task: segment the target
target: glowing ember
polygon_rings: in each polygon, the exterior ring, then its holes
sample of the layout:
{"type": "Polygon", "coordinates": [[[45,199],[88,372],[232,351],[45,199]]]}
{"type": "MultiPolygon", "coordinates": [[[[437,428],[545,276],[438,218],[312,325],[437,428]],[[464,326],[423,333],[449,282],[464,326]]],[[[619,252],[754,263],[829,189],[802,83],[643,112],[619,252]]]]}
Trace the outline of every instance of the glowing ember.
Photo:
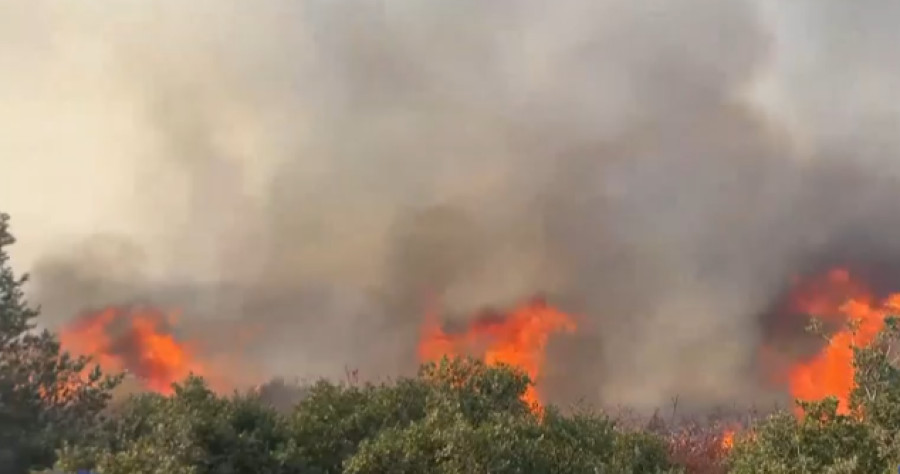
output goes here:
{"type": "Polygon", "coordinates": [[[93,356],[95,362],[108,371],[126,371],[134,374],[147,389],[165,394],[172,393],[171,383],[180,381],[190,374],[209,375],[206,367],[195,359],[191,349],[187,344],[180,342],[169,332],[169,328],[175,321],[175,314],[167,314],[152,308],[123,308],[111,307],[100,311],[86,314],[64,327],[60,333],[60,341],[63,348],[73,353],[93,356]]]}
{"type": "MultiPolygon", "coordinates": [[[[458,333],[446,333],[433,314],[429,315],[419,345],[419,356],[424,361],[436,361],[445,356],[452,357],[464,355],[481,356],[487,364],[506,364],[519,368],[527,374],[533,382],[537,382],[541,376],[545,360],[545,350],[550,334],[561,331],[570,332],[575,331],[575,323],[568,315],[547,305],[541,301],[535,301],[519,307],[501,318],[477,319],[470,324],[465,331],[458,333]]],[[[524,401],[538,410],[540,406],[540,398],[534,386],[530,386],[523,397],[524,401]]]]}
{"type": "Polygon", "coordinates": [[[732,449],[734,445],[735,431],[733,430],[727,430],[723,432],[721,440],[721,445],[722,449],[727,451],[732,449]]]}
{"type": "Polygon", "coordinates": [[[829,272],[825,277],[806,284],[796,293],[792,303],[794,309],[826,321],[842,324],[841,328],[830,337],[830,341],[813,359],[797,364],[790,369],[789,384],[792,397],[803,400],[816,400],[831,396],[839,398],[839,413],[847,413],[849,409],[849,396],[854,386],[853,347],[863,347],[871,343],[884,326],[884,319],[891,314],[896,314],[900,308],[900,294],[892,295],[883,301],[878,302],[862,283],[854,280],[846,270],[839,269],[829,272]],[[856,331],[845,326],[851,322],[856,331]]]}

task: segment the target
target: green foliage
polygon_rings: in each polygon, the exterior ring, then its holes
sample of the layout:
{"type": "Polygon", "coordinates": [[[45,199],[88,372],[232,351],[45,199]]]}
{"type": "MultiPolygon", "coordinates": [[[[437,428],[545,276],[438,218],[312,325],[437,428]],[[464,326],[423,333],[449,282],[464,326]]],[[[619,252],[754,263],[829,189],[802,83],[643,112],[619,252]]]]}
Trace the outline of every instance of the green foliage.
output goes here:
{"type": "Polygon", "coordinates": [[[322,381],[312,386],[290,415],[282,415],[253,395],[217,396],[195,377],[176,387],[174,396],[138,395],[117,409],[115,415],[82,441],[61,450],[59,469],[91,468],[102,474],[151,473],[209,474],[244,473],[456,473],[651,473],[669,472],[665,443],[655,436],[622,432],[607,417],[582,413],[566,416],[551,408],[537,416],[520,399],[529,383],[526,376],[507,367],[490,367],[477,360],[447,360],[423,366],[418,376],[376,385],[340,385],[322,381]]]}
{"type": "Polygon", "coordinates": [[[620,432],[606,417],[582,414],[565,417],[552,408],[538,417],[521,399],[530,382],[525,375],[508,367],[491,367],[472,359],[445,360],[440,363],[423,365],[417,379],[403,379],[392,385],[344,388],[321,382],[298,407],[294,417],[298,443],[310,459],[326,461],[316,465],[322,472],[363,474],[388,472],[405,473],[480,473],[661,472],[668,467],[663,442],[654,436],[637,436],[620,432]]]}
{"type": "Polygon", "coordinates": [[[380,431],[400,426],[406,426],[425,416],[425,403],[428,387],[413,380],[404,379],[393,385],[340,386],[324,381],[319,382],[311,388],[303,402],[298,405],[290,418],[292,437],[297,443],[307,459],[313,460],[317,472],[341,472],[343,461],[354,453],[361,442],[376,435],[380,431]]]}
{"type": "Polygon", "coordinates": [[[392,384],[353,386],[340,386],[322,380],[313,386],[291,416],[294,438],[307,458],[314,460],[316,468],[327,473],[342,472],[343,463],[355,453],[362,442],[371,439],[384,432],[392,432],[409,428],[441,410],[450,410],[467,424],[478,425],[496,413],[507,413],[522,417],[533,417],[521,398],[529,382],[525,375],[506,368],[487,367],[483,362],[473,360],[445,360],[438,364],[425,364],[416,379],[403,378],[392,384]]]}
{"type": "Polygon", "coordinates": [[[855,377],[856,387],[851,394],[851,407],[870,425],[884,452],[895,464],[900,462],[900,370],[897,365],[896,347],[900,337],[900,325],[895,317],[890,317],[885,319],[885,327],[873,344],[864,348],[855,348],[854,353],[855,377]]]}
{"type": "Polygon", "coordinates": [[[9,264],[7,248],[16,241],[9,232],[9,217],[0,213],[0,464],[6,472],[21,472],[48,467],[53,463],[55,450],[63,440],[79,436],[81,432],[96,423],[110,396],[110,390],[120,382],[121,376],[105,377],[97,367],[87,372],[89,359],[82,357],[74,358],[61,351],[58,341],[49,331],[37,331],[35,320],[40,312],[26,302],[23,291],[28,276],[16,276],[9,264]]]}
{"type": "Polygon", "coordinates": [[[731,463],[733,473],[877,473],[894,472],[900,460],[900,446],[898,442],[900,431],[900,371],[897,367],[894,350],[900,331],[896,318],[886,318],[884,329],[872,344],[865,347],[854,347],[854,374],[855,388],[851,391],[849,413],[838,414],[838,400],[833,398],[812,402],[798,402],[804,413],[800,419],[788,414],[778,414],[771,417],[755,429],[753,436],[739,443],[732,454],[731,463]]]}
{"type": "Polygon", "coordinates": [[[568,417],[549,409],[542,419],[535,416],[499,412],[492,414],[480,423],[472,423],[451,405],[435,406],[425,418],[405,428],[392,428],[381,432],[374,438],[364,441],[356,454],[347,461],[344,472],[350,474],[372,474],[390,472],[409,474],[430,472],[451,474],[456,473],[581,473],[664,472],[668,465],[664,443],[658,438],[646,435],[621,433],[609,419],[584,413],[568,417]]]}
{"type": "Polygon", "coordinates": [[[749,439],[739,442],[734,449],[732,472],[736,474],[753,473],[882,473],[889,467],[888,461],[882,454],[876,437],[871,425],[852,415],[837,414],[837,399],[830,398],[822,401],[801,403],[805,415],[799,420],[793,415],[784,413],[771,416],[749,439]]]}
{"type": "Polygon", "coordinates": [[[216,474],[239,473],[295,473],[306,472],[289,435],[287,422],[274,410],[251,395],[238,395],[228,398],[216,396],[200,378],[192,377],[175,387],[175,393],[169,397],[153,394],[138,395],[119,408],[117,415],[101,426],[90,444],[67,446],[61,453],[59,467],[68,470],[91,468],[106,474],[155,473],[216,474]]]}

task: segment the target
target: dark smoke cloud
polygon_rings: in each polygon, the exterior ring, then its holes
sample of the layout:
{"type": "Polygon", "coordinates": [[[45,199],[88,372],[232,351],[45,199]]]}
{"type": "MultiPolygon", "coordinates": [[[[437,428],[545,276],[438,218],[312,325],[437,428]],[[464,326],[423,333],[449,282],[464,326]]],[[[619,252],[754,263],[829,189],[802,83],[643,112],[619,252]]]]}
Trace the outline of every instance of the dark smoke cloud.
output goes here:
{"type": "Polygon", "coordinates": [[[298,0],[159,2],[144,5],[97,1],[89,8],[38,2],[14,9],[0,0],[0,34],[7,35],[0,92],[11,110],[0,115],[16,138],[0,139],[1,164],[34,163],[14,169],[17,182],[0,186],[3,205],[16,215],[26,257],[36,276],[36,296],[54,322],[90,306],[143,299],[182,307],[193,325],[245,319],[265,327],[253,357],[263,374],[340,375],[348,365],[374,377],[410,370],[426,296],[439,295],[451,318],[465,318],[486,306],[505,307],[540,292],[581,318],[578,335],[554,345],[547,390],[553,397],[655,406],[676,395],[702,405],[766,397],[753,370],[765,312],[794,273],[866,255],[870,258],[897,257],[894,179],[897,113],[888,84],[897,83],[891,15],[867,14],[863,3],[684,0],[516,2],[383,0],[339,1],[298,0]]]}

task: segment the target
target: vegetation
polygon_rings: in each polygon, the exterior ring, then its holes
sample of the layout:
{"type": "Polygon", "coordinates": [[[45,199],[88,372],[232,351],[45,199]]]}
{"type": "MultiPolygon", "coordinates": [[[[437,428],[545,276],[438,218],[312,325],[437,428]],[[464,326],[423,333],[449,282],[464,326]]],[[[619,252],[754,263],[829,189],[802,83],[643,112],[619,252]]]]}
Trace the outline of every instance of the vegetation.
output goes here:
{"type": "Polygon", "coordinates": [[[188,379],[169,397],[149,393],[131,398],[89,436],[90,442],[62,447],[57,467],[70,472],[83,467],[110,474],[151,473],[352,473],[356,474],[493,472],[500,473],[550,472],[569,473],[598,472],[672,472],[662,438],[645,434],[620,432],[609,418],[586,413],[564,416],[552,409],[536,416],[520,399],[528,382],[525,376],[509,368],[489,367],[478,361],[459,359],[424,366],[417,378],[403,379],[393,384],[352,386],[319,381],[290,413],[283,415],[253,395],[215,396],[198,377],[188,379]]]}
{"type": "Polygon", "coordinates": [[[856,383],[849,413],[838,413],[836,399],[802,404],[803,417],[778,412],[738,435],[733,448],[722,448],[720,431],[673,431],[652,426],[632,430],[609,416],[582,409],[564,413],[551,406],[536,411],[521,400],[531,381],[512,367],[493,367],[472,359],[453,359],[423,366],[416,376],[381,384],[337,383],[322,381],[293,393],[284,382],[251,393],[222,396],[212,392],[201,378],[191,377],[176,386],[174,395],[139,394],[116,406],[108,406],[110,394],[122,378],[87,369],[90,361],[63,353],[52,332],[36,330],[37,309],[28,305],[22,293],[26,278],[14,275],[6,249],[14,241],[8,231],[8,217],[0,214],[0,472],[21,473],[53,467],[66,473],[85,468],[104,474],[212,474],[243,473],[364,474],[399,473],[675,473],[679,472],[788,473],[893,473],[900,459],[900,377],[892,349],[900,334],[898,322],[890,318],[875,345],[855,349],[856,383]],[[268,395],[277,398],[278,404],[269,403],[268,395]]]}
{"type": "Polygon", "coordinates": [[[97,422],[103,409],[110,398],[110,392],[122,378],[105,376],[98,370],[86,371],[87,358],[74,358],[60,351],[59,343],[49,331],[37,331],[35,325],[38,312],[25,301],[22,289],[28,278],[16,276],[9,265],[9,256],[6,249],[15,242],[9,231],[9,216],[0,213],[0,466],[4,472],[24,472],[28,467],[46,465],[53,462],[55,448],[64,440],[77,438],[87,428],[97,422]]]}
{"type": "Polygon", "coordinates": [[[798,402],[803,409],[804,416],[800,419],[785,413],[775,414],[759,425],[750,436],[738,441],[730,459],[732,472],[740,474],[749,473],[894,473],[900,465],[900,371],[897,367],[895,345],[900,339],[900,324],[893,316],[885,320],[885,328],[872,345],[854,348],[855,389],[851,392],[849,413],[839,414],[837,399],[831,398],[814,402],[798,402]]]}

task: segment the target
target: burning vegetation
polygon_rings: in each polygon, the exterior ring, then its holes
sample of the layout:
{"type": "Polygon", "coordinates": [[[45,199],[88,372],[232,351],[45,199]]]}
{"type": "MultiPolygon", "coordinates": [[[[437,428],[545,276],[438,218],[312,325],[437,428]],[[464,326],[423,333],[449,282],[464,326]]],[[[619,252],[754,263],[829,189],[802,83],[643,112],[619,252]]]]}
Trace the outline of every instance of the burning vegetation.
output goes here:
{"type": "Polygon", "coordinates": [[[106,372],[128,374],[143,390],[168,395],[172,393],[174,383],[181,381],[191,375],[201,376],[214,388],[222,393],[237,388],[238,384],[249,379],[245,374],[236,373],[245,367],[240,360],[241,344],[230,345],[234,353],[214,352],[208,349],[209,344],[200,339],[179,337],[179,311],[166,311],[149,305],[132,305],[128,306],[111,306],[95,311],[85,312],[62,327],[59,333],[60,343],[64,349],[74,354],[88,356],[106,372]]]}
{"type": "MultiPolygon", "coordinates": [[[[765,376],[778,381],[793,399],[815,400],[830,396],[838,397],[840,413],[848,412],[848,398],[853,386],[853,347],[867,346],[883,328],[885,318],[900,311],[900,293],[878,298],[863,281],[844,268],[836,268],[819,275],[794,281],[780,317],[798,317],[817,327],[827,340],[809,355],[781,354],[781,366],[761,367],[765,376]]],[[[234,381],[228,381],[223,369],[198,341],[178,337],[179,312],[163,310],[149,306],[112,306],[96,311],[84,313],[61,328],[60,339],[63,348],[77,354],[88,355],[106,371],[125,371],[137,378],[146,390],[167,394],[171,392],[171,385],[193,373],[209,379],[226,390],[234,387],[234,381]]],[[[417,347],[418,360],[423,362],[463,356],[480,358],[490,365],[505,364],[523,372],[535,383],[523,396],[527,404],[538,407],[547,401],[541,395],[541,383],[549,362],[546,352],[549,340],[577,332],[576,319],[538,297],[507,311],[481,311],[460,328],[443,322],[440,308],[433,307],[424,315],[417,347]]],[[[773,349],[763,346],[762,352],[771,353],[773,349]]],[[[731,445],[731,434],[722,443],[731,445]]]]}
{"type": "MultiPolygon", "coordinates": [[[[826,338],[807,354],[781,354],[780,363],[761,367],[765,378],[777,379],[780,387],[792,398],[807,401],[836,397],[836,414],[848,414],[854,383],[854,348],[870,345],[884,328],[885,318],[900,311],[900,294],[878,297],[863,280],[845,268],[835,268],[818,275],[795,279],[780,310],[780,318],[798,318],[815,329],[826,338]]],[[[83,314],[65,326],[60,334],[63,347],[76,353],[89,355],[107,371],[126,371],[134,376],[144,389],[166,395],[171,394],[173,385],[191,374],[203,376],[228,388],[222,377],[228,370],[219,370],[197,342],[176,337],[179,314],[145,306],[122,306],[83,314]]],[[[548,367],[547,348],[550,340],[578,332],[577,319],[537,297],[506,311],[481,311],[463,325],[446,322],[437,304],[423,315],[417,348],[419,362],[437,362],[446,357],[471,356],[482,360],[488,365],[507,365],[526,374],[533,382],[522,395],[522,400],[536,412],[541,413],[547,401],[542,394],[542,384],[548,367]]],[[[668,439],[669,458],[693,472],[704,473],[724,472],[724,464],[738,439],[756,436],[749,429],[758,417],[751,419],[700,422],[686,419],[669,423],[658,420],[655,430],[668,439]]],[[[272,402],[284,409],[310,393],[308,388],[288,385],[278,378],[278,384],[262,384],[259,393],[270,398],[273,390],[281,394],[272,402]]],[[[773,349],[764,345],[760,352],[771,355],[773,349]]],[[[795,414],[800,420],[805,413],[797,406],[795,414]]]]}
{"type": "Polygon", "coordinates": [[[464,330],[457,332],[447,332],[441,325],[437,315],[431,312],[427,315],[418,349],[420,359],[424,361],[438,361],[444,357],[474,356],[482,359],[488,364],[506,364],[524,372],[535,383],[524,393],[524,401],[539,410],[542,401],[538,389],[546,363],[546,347],[549,339],[554,333],[575,331],[576,325],[572,317],[561,311],[552,307],[542,300],[536,299],[504,314],[486,314],[473,320],[464,330]]]}
{"type": "Polygon", "coordinates": [[[872,343],[883,328],[887,317],[900,314],[900,292],[878,299],[863,281],[857,280],[847,269],[839,268],[830,271],[825,275],[800,285],[791,302],[794,310],[813,317],[811,330],[822,331],[817,322],[821,321],[828,324],[834,332],[827,335],[827,342],[812,358],[798,362],[790,368],[788,376],[790,393],[793,398],[809,401],[818,400],[830,396],[838,398],[838,413],[848,413],[850,393],[854,387],[854,348],[865,347],[872,343]]]}
{"type": "Polygon", "coordinates": [[[109,307],[98,311],[85,313],[64,327],[60,333],[60,342],[65,349],[77,354],[91,356],[105,371],[130,373],[148,390],[165,394],[171,394],[173,383],[182,380],[192,373],[203,376],[211,375],[208,368],[197,356],[191,342],[179,341],[171,331],[177,323],[177,313],[167,313],[153,307],[109,307]]]}
{"type": "MultiPolygon", "coordinates": [[[[895,328],[889,317],[900,309],[900,294],[878,295],[863,278],[844,268],[836,268],[811,278],[798,278],[787,293],[782,318],[799,317],[803,322],[820,321],[819,332],[827,336],[807,355],[788,354],[782,390],[804,403],[794,414],[771,418],[760,425],[758,418],[727,422],[725,417],[702,422],[674,418],[668,423],[656,415],[646,427],[629,428],[626,424],[580,411],[564,415],[542,393],[551,362],[548,356],[549,341],[579,332],[576,318],[541,299],[533,299],[506,311],[481,311],[463,325],[449,323],[437,306],[424,313],[416,346],[418,362],[430,362],[416,379],[402,379],[396,384],[361,384],[355,377],[340,385],[325,381],[301,388],[279,380],[257,387],[254,395],[229,399],[222,395],[237,384],[236,364],[227,365],[196,338],[187,337],[179,313],[144,305],[114,306],[82,314],[62,327],[58,337],[64,350],[89,356],[106,371],[132,374],[151,397],[126,399],[111,425],[102,427],[99,436],[117,436],[136,416],[146,418],[173,432],[196,423],[205,426],[212,421],[196,418],[214,413],[223,437],[254,413],[276,418],[275,406],[293,413],[291,421],[280,422],[280,431],[266,434],[282,440],[316,438],[323,409],[328,410],[328,424],[365,412],[367,416],[399,417],[401,425],[414,420],[411,431],[428,426],[427,436],[458,430],[460,439],[475,443],[488,420],[513,420],[511,426],[488,428],[512,435],[510,446],[524,445],[537,431],[558,449],[597,449],[600,445],[577,444],[594,436],[609,436],[615,451],[593,452],[581,460],[584,468],[601,464],[617,472],[646,462],[658,469],[677,466],[692,473],[757,472],[761,457],[786,448],[767,445],[774,439],[802,443],[827,443],[832,435],[822,431],[830,423],[852,433],[841,440],[864,440],[865,462],[833,456],[838,464],[862,462],[861,473],[883,465],[889,454],[879,454],[879,428],[892,422],[874,396],[860,401],[857,383],[877,384],[900,376],[890,364],[859,378],[858,365],[882,361],[874,351],[860,359],[860,351],[878,343],[885,330],[895,328]],[[514,372],[525,373],[534,384],[519,386],[514,372]],[[270,397],[271,406],[254,405],[255,397],[270,397]],[[429,411],[460,410],[451,416],[433,414],[429,411]],[[506,413],[507,418],[484,418],[486,413],[506,413]],[[453,384],[462,377],[469,381],[464,389],[453,384]],[[383,412],[388,407],[402,407],[398,413],[383,412]],[[462,361],[458,356],[473,356],[474,361],[462,361]],[[560,439],[555,429],[568,433],[560,439]],[[640,451],[644,458],[629,458],[640,451]]],[[[299,469],[311,462],[355,472],[382,472],[392,461],[370,456],[366,456],[336,459],[326,453],[281,453],[277,459],[290,459],[291,469],[299,469]]],[[[335,426],[337,438],[364,446],[367,435],[350,426],[335,426]]],[[[556,453],[526,449],[515,458],[536,462],[556,462],[556,453]]],[[[63,465],[84,463],[96,446],[64,453],[61,458],[63,465]]],[[[475,445],[467,445],[448,462],[471,463],[475,445]]],[[[115,456],[92,462],[117,467],[115,456]]],[[[761,368],[769,375],[783,369],[777,365],[761,368]]],[[[72,381],[67,393],[79,393],[79,382],[72,381]]],[[[482,442],[495,442],[497,434],[492,431],[482,442]]],[[[132,441],[136,446],[149,442],[139,436],[132,441]]],[[[249,328],[234,328],[237,335],[246,335],[249,328]]],[[[788,446],[785,456],[792,457],[796,447],[788,446]]],[[[100,449],[122,445],[118,440],[100,449]]],[[[424,465],[409,471],[423,473],[424,465]]],[[[63,403],[76,402],[50,397],[63,403]]],[[[772,352],[765,344],[760,351],[772,352]]]]}

